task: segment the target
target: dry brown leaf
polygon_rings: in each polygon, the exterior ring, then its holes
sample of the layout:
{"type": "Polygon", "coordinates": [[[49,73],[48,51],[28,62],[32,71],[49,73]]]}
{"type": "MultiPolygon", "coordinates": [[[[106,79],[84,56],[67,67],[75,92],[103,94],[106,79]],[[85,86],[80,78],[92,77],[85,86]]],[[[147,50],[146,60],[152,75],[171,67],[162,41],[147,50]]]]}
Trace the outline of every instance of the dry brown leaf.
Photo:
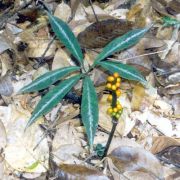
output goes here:
{"type": "Polygon", "coordinates": [[[56,173],[58,178],[58,179],[65,180],[69,179],[80,180],[109,180],[109,178],[99,171],[95,169],[92,169],[92,168],[80,165],[72,164],[62,164],[61,166],[60,164],[59,171],[58,169],[56,173]]]}
{"type": "Polygon", "coordinates": [[[134,171],[146,172],[153,176],[160,178],[163,178],[163,170],[161,165],[154,155],[153,155],[149,152],[141,148],[138,148],[126,146],[121,146],[113,150],[109,156],[112,160],[114,165],[121,171],[119,172],[134,171]]]}
{"type": "Polygon", "coordinates": [[[78,40],[80,43],[82,47],[91,48],[99,48],[103,47],[109,42],[115,38],[124,34],[130,30],[132,29],[132,23],[125,20],[111,19],[107,19],[109,20],[99,21],[101,22],[96,22],[89,26],[82,32],[78,35],[78,40]]]}
{"type": "Polygon", "coordinates": [[[145,95],[145,91],[144,87],[138,84],[133,88],[132,97],[131,103],[132,107],[132,110],[140,110],[140,107],[143,99],[145,95]]]}
{"type": "Polygon", "coordinates": [[[73,61],[72,61],[69,53],[64,49],[59,48],[56,52],[56,53],[53,60],[52,66],[52,70],[54,70],[60,68],[66,67],[71,65],[75,65],[73,61]]]}
{"type": "Polygon", "coordinates": [[[82,147],[81,146],[81,138],[79,137],[84,137],[84,133],[80,132],[79,132],[76,130],[74,124],[79,120],[69,120],[58,125],[57,130],[57,131],[53,140],[52,147],[53,160],[58,164],[63,163],[71,163],[75,162],[79,164],[80,162],[81,164],[81,160],[78,159],[79,154],[83,151],[84,151],[82,147]]]}
{"type": "Polygon", "coordinates": [[[153,139],[153,143],[151,148],[150,151],[154,154],[158,153],[167,148],[171,146],[180,146],[180,139],[176,139],[169,137],[165,136],[161,136],[159,137],[154,137],[153,139]]]}
{"type": "Polygon", "coordinates": [[[0,94],[6,96],[11,96],[13,92],[13,87],[11,78],[9,74],[8,72],[8,74],[4,75],[6,76],[0,77],[0,94]]]}
{"type": "Polygon", "coordinates": [[[71,9],[68,5],[63,2],[59,4],[56,8],[55,13],[54,11],[54,16],[55,16],[61,19],[66,22],[67,22],[71,14],[71,9]]]}
{"type": "Polygon", "coordinates": [[[130,21],[134,18],[136,17],[134,16],[137,16],[140,12],[141,14],[142,9],[141,4],[137,4],[135,5],[131,8],[127,14],[127,20],[130,21]]]}

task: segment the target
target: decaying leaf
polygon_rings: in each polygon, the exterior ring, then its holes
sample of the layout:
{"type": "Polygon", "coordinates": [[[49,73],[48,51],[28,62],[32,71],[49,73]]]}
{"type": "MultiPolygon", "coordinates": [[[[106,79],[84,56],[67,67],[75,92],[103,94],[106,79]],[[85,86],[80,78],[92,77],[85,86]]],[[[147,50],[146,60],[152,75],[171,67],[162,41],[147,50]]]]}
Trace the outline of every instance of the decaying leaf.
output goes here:
{"type": "Polygon", "coordinates": [[[154,137],[153,140],[153,144],[150,151],[154,154],[158,153],[163,150],[171,146],[180,146],[180,140],[177,139],[177,140],[173,138],[165,136],[161,136],[159,137],[154,137]]]}
{"type": "Polygon", "coordinates": [[[155,177],[162,178],[163,178],[163,170],[161,165],[154,155],[153,156],[150,152],[143,150],[145,149],[131,147],[127,146],[121,146],[113,150],[109,156],[112,160],[113,164],[121,171],[119,172],[131,171],[135,171],[146,172],[155,177]]]}
{"type": "Polygon", "coordinates": [[[29,111],[24,109],[18,103],[15,105],[11,105],[7,107],[5,107],[1,106],[0,109],[1,119],[6,129],[7,135],[7,144],[4,150],[5,157],[5,161],[14,169],[18,171],[29,172],[34,172],[39,173],[46,172],[48,165],[49,151],[47,141],[45,137],[34,151],[34,148],[40,141],[43,134],[39,127],[37,126],[28,129],[25,134],[24,129],[29,118],[31,114],[29,111]],[[38,161],[39,163],[31,169],[27,169],[33,164],[38,161]]]}
{"type": "Polygon", "coordinates": [[[134,88],[133,91],[131,103],[132,105],[132,109],[135,110],[139,110],[143,99],[145,95],[145,90],[143,86],[137,84],[134,88]]]}
{"type": "Polygon", "coordinates": [[[6,96],[11,96],[11,95],[13,92],[13,87],[10,75],[8,74],[6,74],[6,75],[0,78],[0,94],[6,96]]]}
{"type": "Polygon", "coordinates": [[[78,35],[78,40],[80,43],[82,47],[91,48],[99,48],[103,47],[115,38],[124,34],[131,30],[133,26],[132,23],[125,20],[113,19],[107,19],[109,20],[105,20],[98,22],[94,23],[88,27],[82,32],[78,35]]]}
{"type": "Polygon", "coordinates": [[[60,165],[59,170],[58,169],[55,176],[59,178],[57,179],[65,180],[69,179],[80,180],[80,179],[87,180],[109,180],[109,178],[99,171],[95,169],[90,168],[85,166],[73,164],[64,164],[60,165]]]}

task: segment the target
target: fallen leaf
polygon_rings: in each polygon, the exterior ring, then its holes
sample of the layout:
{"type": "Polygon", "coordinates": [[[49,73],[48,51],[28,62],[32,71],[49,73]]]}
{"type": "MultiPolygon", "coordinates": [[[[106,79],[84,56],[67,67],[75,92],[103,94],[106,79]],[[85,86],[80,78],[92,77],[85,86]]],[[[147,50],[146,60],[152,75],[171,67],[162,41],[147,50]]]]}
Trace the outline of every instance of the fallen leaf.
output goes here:
{"type": "Polygon", "coordinates": [[[113,150],[109,156],[112,160],[113,164],[121,171],[119,172],[131,171],[135,171],[146,172],[153,176],[160,178],[163,178],[163,170],[161,165],[154,155],[153,155],[149,152],[141,148],[138,148],[126,146],[121,146],[113,150]]]}
{"type": "Polygon", "coordinates": [[[63,2],[61,3],[57,6],[55,10],[54,15],[55,16],[64,21],[67,22],[71,14],[71,9],[68,5],[63,2]]]}
{"type": "Polygon", "coordinates": [[[153,139],[153,143],[151,148],[150,151],[154,154],[158,153],[171,146],[180,146],[180,140],[177,139],[177,140],[173,138],[165,136],[161,136],[159,137],[154,137],[153,139]]]}
{"type": "Polygon", "coordinates": [[[9,74],[8,72],[8,74],[4,75],[6,76],[0,77],[0,94],[6,96],[11,96],[13,92],[13,87],[11,78],[9,74]]]}
{"type": "Polygon", "coordinates": [[[20,105],[17,103],[15,107],[15,105],[11,105],[8,107],[0,107],[1,118],[6,129],[7,135],[7,144],[4,150],[5,157],[5,161],[14,169],[18,171],[29,172],[34,172],[39,173],[46,172],[48,165],[49,151],[47,141],[45,137],[41,142],[40,142],[42,135],[43,135],[41,130],[40,129],[37,125],[31,127],[24,132],[25,127],[29,118],[30,118],[31,114],[28,110],[26,110],[22,109],[20,105]],[[37,166],[32,169],[28,169],[28,166],[29,167],[37,161],[39,162],[37,166]],[[38,144],[40,145],[35,149],[33,148],[38,144]]]}
{"type": "Polygon", "coordinates": [[[88,167],[80,165],[72,164],[62,164],[56,172],[58,179],[64,180],[69,179],[73,179],[94,180],[101,180],[101,179],[105,180],[109,180],[109,178],[99,171],[95,169],[88,167]]]}
{"type": "Polygon", "coordinates": [[[109,20],[99,21],[101,22],[96,22],[87,27],[85,30],[78,35],[78,40],[80,43],[82,47],[91,48],[98,48],[103,47],[109,42],[115,38],[124,34],[131,30],[132,30],[132,23],[125,20],[113,19],[107,19],[109,20]]]}
{"type": "Polygon", "coordinates": [[[132,98],[131,103],[133,111],[134,110],[140,110],[140,107],[143,99],[145,95],[145,91],[144,87],[138,84],[136,85],[135,85],[134,89],[133,87],[132,98]]]}

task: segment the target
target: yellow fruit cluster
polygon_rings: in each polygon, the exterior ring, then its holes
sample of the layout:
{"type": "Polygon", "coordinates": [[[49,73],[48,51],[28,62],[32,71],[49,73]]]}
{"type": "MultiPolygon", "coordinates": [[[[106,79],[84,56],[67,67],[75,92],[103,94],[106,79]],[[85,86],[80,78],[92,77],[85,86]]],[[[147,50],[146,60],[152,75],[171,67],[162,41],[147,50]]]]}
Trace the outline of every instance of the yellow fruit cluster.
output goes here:
{"type": "Polygon", "coordinates": [[[107,109],[107,114],[109,114],[111,116],[115,117],[116,119],[120,119],[119,118],[121,114],[123,109],[122,106],[118,100],[117,103],[115,107],[114,108],[110,107],[107,109]]]}
{"type": "MultiPolygon", "coordinates": [[[[108,76],[107,81],[107,83],[106,88],[111,91],[116,93],[116,98],[120,96],[121,94],[121,92],[119,88],[120,88],[121,78],[120,78],[118,73],[116,71],[112,76],[108,76]]],[[[119,101],[118,100],[115,107],[112,107],[112,106],[108,108],[107,113],[111,116],[115,117],[116,119],[120,119],[119,118],[121,114],[123,109],[119,101]]],[[[109,94],[111,95],[108,95],[107,101],[111,103],[112,103],[113,99],[113,95],[109,94]]]]}
{"type": "MultiPolygon", "coordinates": [[[[121,82],[121,78],[120,78],[118,73],[115,72],[112,76],[108,76],[107,81],[106,87],[108,90],[115,91],[118,98],[121,94],[121,92],[119,88],[120,88],[121,82]]],[[[112,96],[111,95],[107,98],[110,99],[107,101],[111,101],[112,100],[112,96]]]]}

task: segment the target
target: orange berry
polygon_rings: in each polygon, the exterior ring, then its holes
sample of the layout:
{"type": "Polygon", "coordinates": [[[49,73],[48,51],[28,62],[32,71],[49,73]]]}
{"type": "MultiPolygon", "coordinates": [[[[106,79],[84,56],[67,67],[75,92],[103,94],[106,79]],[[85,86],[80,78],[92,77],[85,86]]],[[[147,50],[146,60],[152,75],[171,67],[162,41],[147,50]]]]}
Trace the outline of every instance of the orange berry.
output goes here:
{"type": "Polygon", "coordinates": [[[122,109],[122,106],[123,105],[119,104],[115,107],[119,110],[118,111],[122,109]]]}
{"type": "Polygon", "coordinates": [[[107,81],[112,82],[116,79],[112,76],[108,76],[107,81]]]}
{"type": "Polygon", "coordinates": [[[119,76],[116,81],[116,82],[120,83],[121,82],[121,78],[119,76]]]}
{"type": "Polygon", "coordinates": [[[116,86],[117,85],[112,85],[111,89],[115,91],[117,89],[116,86]]]}
{"type": "Polygon", "coordinates": [[[106,88],[111,89],[112,85],[111,83],[107,83],[106,86],[106,88]]]}
{"type": "Polygon", "coordinates": [[[107,114],[109,114],[110,115],[113,111],[113,109],[111,107],[107,109],[107,114]]]}
{"type": "Polygon", "coordinates": [[[120,75],[116,72],[112,75],[116,78],[120,77],[118,76],[120,75]]]}
{"type": "Polygon", "coordinates": [[[120,83],[118,82],[116,82],[116,87],[119,88],[120,87],[120,83]]]}
{"type": "Polygon", "coordinates": [[[112,97],[113,99],[112,95],[108,95],[107,100],[108,102],[112,102],[112,97]]]}
{"type": "Polygon", "coordinates": [[[117,91],[116,89],[116,94],[118,98],[121,94],[121,92],[119,88],[117,91]]]}
{"type": "Polygon", "coordinates": [[[113,112],[117,113],[118,111],[118,109],[117,108],[113,108],[113,112]]]}

